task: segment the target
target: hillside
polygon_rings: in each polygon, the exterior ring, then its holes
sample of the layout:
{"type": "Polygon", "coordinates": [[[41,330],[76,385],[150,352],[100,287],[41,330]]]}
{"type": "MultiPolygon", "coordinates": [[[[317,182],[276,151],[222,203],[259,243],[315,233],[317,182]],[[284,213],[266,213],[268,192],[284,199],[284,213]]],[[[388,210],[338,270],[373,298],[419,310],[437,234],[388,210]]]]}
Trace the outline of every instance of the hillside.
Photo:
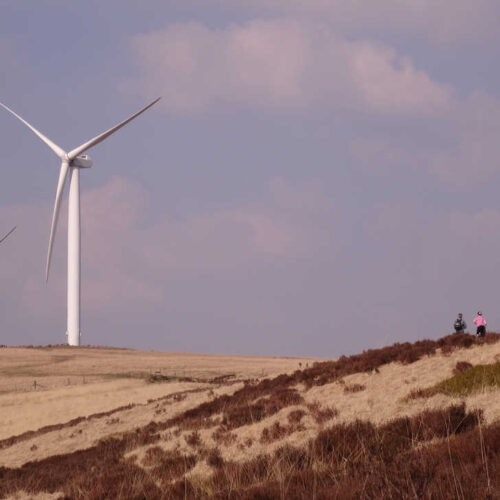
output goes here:
{"type": "Polygon", "coordinates": [[[332,361],[308,359],[194,355],[97,348],[1,348],[0,356],[0,498],[61,498],[90,499],[127,498],[233,498],[237,499],[298,498],[500,498],[500,335],[489,333],[484,342],[466,334],[391,346],[332,361]]]}

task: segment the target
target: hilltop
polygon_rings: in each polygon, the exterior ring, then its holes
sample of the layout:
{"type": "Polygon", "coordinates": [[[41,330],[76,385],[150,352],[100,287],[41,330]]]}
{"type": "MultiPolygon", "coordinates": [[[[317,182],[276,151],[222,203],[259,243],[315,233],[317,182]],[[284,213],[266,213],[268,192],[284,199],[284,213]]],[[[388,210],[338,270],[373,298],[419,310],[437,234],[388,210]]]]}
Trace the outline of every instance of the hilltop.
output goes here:
{"type": "Polygon", "coordinates": [[[262,499],[267,498],[495,498],[500,496],[500,335],[489,333],[483,342],[468,334],[451,335],[435,341],[397,344],[332,361],[295,358],[191,355],[104,348],[0,348],[0,497],[49,499],[204,498],[262,499]]]}

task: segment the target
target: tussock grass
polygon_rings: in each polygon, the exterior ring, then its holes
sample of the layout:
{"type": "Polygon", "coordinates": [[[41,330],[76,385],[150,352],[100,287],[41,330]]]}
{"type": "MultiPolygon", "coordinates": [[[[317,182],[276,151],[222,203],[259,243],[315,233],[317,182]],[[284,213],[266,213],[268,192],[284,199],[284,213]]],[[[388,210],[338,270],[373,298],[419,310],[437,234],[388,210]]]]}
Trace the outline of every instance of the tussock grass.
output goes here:
{"type": "Polygon", "coordinates": [[[431,387],[414,391],[408,395],[407,399],[428,398],[440,393],[450,396],[459,397],[464,397],[489,387],[500,387],[500,362],[492,364],[471,366],[462,367],[462,372],[458,367],[455,371],[455,375],[438,383],[431,387]]]}

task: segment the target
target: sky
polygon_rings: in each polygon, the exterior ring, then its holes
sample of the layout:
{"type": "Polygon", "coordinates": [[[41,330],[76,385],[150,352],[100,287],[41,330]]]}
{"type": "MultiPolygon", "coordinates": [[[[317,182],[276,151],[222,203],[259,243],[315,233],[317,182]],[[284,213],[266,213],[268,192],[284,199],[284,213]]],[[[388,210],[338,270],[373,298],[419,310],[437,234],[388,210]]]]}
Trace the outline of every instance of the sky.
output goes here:
{"type": "MultiPolygon", "coordinates": [[[[457,313],[461,311],[471,327],[474,314],[481,308],[491,330],[500,330],[499,284],[500,280],[500,68],[500,4],[495,0],[233,0],[133,1],[3,0],[0,5],[0,99],[65,150],[70,150],[132,114],[158,96],[158,104],[89,152],[95,165],[81,173],[82,247],[82,343],[183,352],[335,357],[398,342],[440,337],[450,332],[457,313]]],[[[66,313],[67,185],[48,285],[43,275],[59,165],[58,158],[20,122],[0,109],[0,234],[17,225],[17,230],[0,245],[0,345],[65,343],[66,313]]]]}

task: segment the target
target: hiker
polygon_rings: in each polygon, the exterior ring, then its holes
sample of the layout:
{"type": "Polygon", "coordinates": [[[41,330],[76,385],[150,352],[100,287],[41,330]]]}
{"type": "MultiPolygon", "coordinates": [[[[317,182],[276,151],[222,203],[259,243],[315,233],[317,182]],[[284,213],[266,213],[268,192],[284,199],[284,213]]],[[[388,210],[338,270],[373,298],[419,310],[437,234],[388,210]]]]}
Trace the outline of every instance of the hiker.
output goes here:
{"type": "Polygon", "coordinates": [[[476,333],[480,338],[484,337],[486,333],[486,329],[485,328],[487,324],[485,319],[481,311],[478,311],[476,318],[475,317],[473,321],[477,328],[476,333]]]}
{"type": "Polygon", "coordinates": [[[454,328],[456,333],[464,333],[464,332],[467,327],[466,323],[463,319],[463,314],[459,313],[454,323],[454,328]]]}

